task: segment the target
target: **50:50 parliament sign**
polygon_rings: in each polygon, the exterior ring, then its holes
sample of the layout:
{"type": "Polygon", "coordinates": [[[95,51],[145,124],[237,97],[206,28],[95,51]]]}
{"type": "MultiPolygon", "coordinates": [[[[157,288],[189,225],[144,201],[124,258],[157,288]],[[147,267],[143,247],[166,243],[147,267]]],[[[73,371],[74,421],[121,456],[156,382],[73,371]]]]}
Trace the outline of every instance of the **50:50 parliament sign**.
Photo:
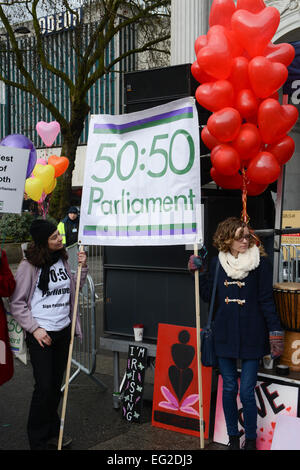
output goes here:
{"type": "Polygon", "coordinates": [[[200,169],[199,130],[198,117],[194,99],[189,97],[136,113],[115,116],[107,115],[93,115],[90,121],[80,222],[79,239],[84,244],[121,245],[169,245],[202,242],[202,234],[200,208],[200,169]]]}

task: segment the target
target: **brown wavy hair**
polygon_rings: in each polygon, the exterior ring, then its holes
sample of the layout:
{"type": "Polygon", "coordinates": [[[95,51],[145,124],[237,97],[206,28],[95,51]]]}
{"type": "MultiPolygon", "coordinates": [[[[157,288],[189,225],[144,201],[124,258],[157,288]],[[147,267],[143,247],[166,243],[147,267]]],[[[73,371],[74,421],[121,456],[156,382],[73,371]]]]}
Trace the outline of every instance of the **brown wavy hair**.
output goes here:
{"type": "Polygon", "coordinates": [[[235,238],[235,234],[238,228],[242,228],[243,229],[247,227],[249,231],[252,236],[249,240],[249,248],[259,243],[259,248],[261,256],[266,256],[266,253],[260,240],[258,236],[254,234],[254,230],[252,229],[250,225],[244,222],[240,219],[236,217],[230,217],[219,223],[219,224],[215,233],[213,237],[213,246],[219,251],[225,252],[225,253],[230,251],[230,248],[235,238]]]}
{"type": "MultiPolygon", "coordinates": [[[[28,245],[27,249],[24,251],[27,260],[33,265],[37,267],[41,267],[46,264],[52,261],[51,260],[53,252],[49,250],[48,245],[38,246],[32,241],[28,245]]],[[[68,259],[68,255],[64,246],[63,248],[55,253],[59,253],[61,259],[66,260],[68,259]]]]}

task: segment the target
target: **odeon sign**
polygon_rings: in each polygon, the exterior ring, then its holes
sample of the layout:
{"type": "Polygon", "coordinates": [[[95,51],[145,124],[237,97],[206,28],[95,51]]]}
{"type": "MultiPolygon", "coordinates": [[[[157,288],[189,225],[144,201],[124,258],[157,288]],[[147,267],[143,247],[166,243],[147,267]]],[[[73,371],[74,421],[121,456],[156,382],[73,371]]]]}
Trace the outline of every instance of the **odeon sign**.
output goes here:
{"type": "Polygon", "coordinates": [[[75,27],[78,21],[81,21],[82,11],[83,9],[79,8],[74,10],[77,14],[74,14],[69,11],[67,11],[51,15],[45,17],[39,18],[39,23],[42,34],[50,34],[73,28],[75,27]]]}

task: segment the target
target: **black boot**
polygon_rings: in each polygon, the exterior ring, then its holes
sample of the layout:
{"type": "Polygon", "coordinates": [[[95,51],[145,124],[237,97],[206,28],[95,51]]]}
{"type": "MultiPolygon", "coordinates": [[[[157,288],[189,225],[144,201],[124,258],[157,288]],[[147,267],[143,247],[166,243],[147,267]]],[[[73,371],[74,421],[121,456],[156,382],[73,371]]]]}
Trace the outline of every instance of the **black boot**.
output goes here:
{"type": "Polygon", "coordinates": [[[244,446],[244,450],[256,450],[256,439],[248,439],[246,438],[244,446]]]}
{"type": "Polygon", "coordinates": [[[240,442],[239,444],[240,439],[239,436],[229,436],[228,450],[240,450],[240,442]]]}

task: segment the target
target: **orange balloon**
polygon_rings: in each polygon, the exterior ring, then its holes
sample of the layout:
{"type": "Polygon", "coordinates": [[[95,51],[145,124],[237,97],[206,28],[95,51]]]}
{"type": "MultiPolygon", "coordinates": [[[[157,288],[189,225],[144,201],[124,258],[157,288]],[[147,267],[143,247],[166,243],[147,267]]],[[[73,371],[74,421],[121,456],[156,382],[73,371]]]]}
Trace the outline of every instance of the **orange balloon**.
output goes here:
{"type": "Polygon", "coordinates": [[[69,164],[69,160],[65,157],[62,156],[60,157],[53,155],[51,155],[48,160],[48,164],[54,167],[55,173],[54,177],[56,178],[62,175],[67,169],[69,164]]]}

